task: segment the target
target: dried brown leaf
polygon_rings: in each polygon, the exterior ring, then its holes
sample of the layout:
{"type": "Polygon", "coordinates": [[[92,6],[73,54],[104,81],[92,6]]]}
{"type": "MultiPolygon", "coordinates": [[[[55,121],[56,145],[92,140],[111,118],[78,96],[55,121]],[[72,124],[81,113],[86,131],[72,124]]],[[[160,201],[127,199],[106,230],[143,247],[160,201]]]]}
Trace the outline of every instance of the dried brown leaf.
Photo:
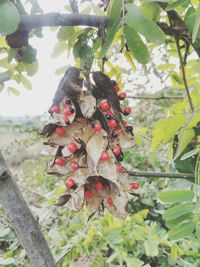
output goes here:
{"type": "Polygon", "coordinates": [[[119,173],[118,175],[118,179],[120,186],[121,189],[127,192],[133,193],[132,192],[134,191],[131,188],[132,181],[129,175],[127,174],[129,173],[119,173]]]}
{"type": "Polygon", "coordinates": [[[128,198],[127,194],[121,190],[120,191],[120,196],[119,196],[111,191],[110,197],[112,198],[113,204],[112,206],[108,205],[107,200],[104,201],[104,203],[108,210],[115,216],[120,217],[124,219],[126,218],[127,214],[127,213],[125,209],[127,203],[129,199],[128,198]]]}
{"type": "Polygon", "coordinates": [[[100,176],[101,176],[115,183],[117,183],[118,178],[118,174],[116,165],[116,161],[112,151],[111,150],[107,150],[107,151],[109,154],[109,159],[105,161],[100,160],[98,166],[97,165],[97,170],[100,176]]]}
{"type": "Polygon", "coordinates": [[[96,99],[92,96],[90,95],[86,95],[88,96],[84,96],[81,100],[79,104],[81,111],[84,117],[88,119],[89,118],[91,118],[95,111],[97,107],[96,99]]]}
{"type": "Polygon", "coordinates": [[[84,199],[84,187],[82,186],[83,187],[78,187],[71,195],[71,197],[68,202],[68,206],[70,210],[74,211],[78,211],[82,208],[84,199]]]}
{"type": "Polygon", "coordinates": [[[86,127],[76,133],[75,138],[79,140],[80,140],[86,144],[87,144],[87,143],[91,137],[91,135],[92,137],[95,133],[91,125],[87,125],[86,127]]]}
{"type": "Polygon", "coordinates": [[[107,133],[103,130],[100,131],[102,132],[98,132],[96,133],[91,137],[86,145],[86,150],[88,154],[88,156],[92,159],[93,163],[93,168],[95,171],[102,153],[105,151],[108,144],[108,142],[107,137],[106,139],[107,133]]]}
{"type": "Polygon", "coordinates": [[[62,206],[66,204],[69,200],[71,196],[67,194],[63,195],[61,195],[58,200],[57,203],[54,204],[57,206],[62,206]]]}

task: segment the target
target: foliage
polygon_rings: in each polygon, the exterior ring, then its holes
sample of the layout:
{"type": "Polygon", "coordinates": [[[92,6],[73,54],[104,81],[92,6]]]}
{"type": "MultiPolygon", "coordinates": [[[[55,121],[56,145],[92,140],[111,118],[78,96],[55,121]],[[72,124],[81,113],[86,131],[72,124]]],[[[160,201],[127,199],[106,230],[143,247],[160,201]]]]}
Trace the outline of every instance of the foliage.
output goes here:
{"type": "MultiPolygon", "coordinates": [[[[198,228],[199,212],[192,201],[194,196],[191,190],[192,183],[187,181],[180,183],[178,179],[173,182],[152,179],[148,182],[144,179],[140,178],[141,191],[140,189],[141,199],[134,198],[128,205],[129,216],[125,221],[112,217],[108,212],[103,216],[97,216],[86,224],[86,210],[78,213],[74,213],[67,211],[66,207],[55,207],[54,203],[65,188],[59,178],[44,175],[44,165],[46,161],[46,157],[38,155],[33,159],[35,153],[40,153],[42,146],[42,139],[38,149],[38,135],[30,134],[33,129],[37,130],[40,125],[37,117],[29,128],[27,120],[13,127],[6,121],[1,129],[2,136],[11,135],[14,142],[8,147],[4,144],[0,147],[9,151],[7,158],[9,163],[13,162],[13,155],[17,155],[15,150],[20,151],[26,146],[28,151],[32,156],[32,160],[27,156],[25,161],[21,161],[22,154],[18,153],[18,164],[16,157],[13,167],[20,189],[22,189],[31,209],[38,220],[47,239],[59,267],[72,266],[106,266],[141,266],[185,266],[197,266],[198,259],[199,239],[198,228]],[[190,232],[195,223],[195,236],[190,232]],[[177,234],[174,226],[179,226],[177,234]],[[13,139],[17,137],[18,143],[13,139]],[[168,193],[173,189],[173,194],[168,193]]],[[[4,213],[1,210],[0,242],[1,246],[0,263],[7,267],[25,266],[28,262],[25,251],[19,244],[13,231],[8,227],[4,213]]],[[[135,147],[134,154],[138,156],[134,158],[134,165],[143,168],[148,163],[142,161],[147,141],[143,141],[135,147]]],[[[44,154],[51,153],[46,147],[44,154]]],[[[126,164],[130,160],[127,155],[126,164]]]]}

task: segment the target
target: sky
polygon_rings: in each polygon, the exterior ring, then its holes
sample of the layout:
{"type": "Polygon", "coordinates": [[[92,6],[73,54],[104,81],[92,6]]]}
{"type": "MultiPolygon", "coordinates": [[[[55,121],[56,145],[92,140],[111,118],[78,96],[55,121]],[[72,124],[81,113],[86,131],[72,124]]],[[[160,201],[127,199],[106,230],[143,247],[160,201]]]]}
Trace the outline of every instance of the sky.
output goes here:
{"type": "MultiPolygon", "coordinates": [[[[51,54],[56,43],[56,32],[51,32],[48,28],[44,28],[43,32],[44,36],[43,38],[34,38],[30,39],[30,44],[35,48],[37,48],[37,57],[39,60],[39,69],[37,73],[32,77],[28,77],[32,84],[32,90],[27,90],[21,85],[17,84],[16,88],[21,92],[20,96],[9,95],[6,90],[0,93],[0,116],[23,116],[28,115],[30,116],[43,114],[43,113],[47,112],[56,89],[61,78],[61,76],[54,75],[56,69],[65,65],[70,64],[66,56],[62,56],[57,59],[52,59],[51,54]]],[[[56,1],[40,1],[40,6],[46,12],[59,12],[64,13],[63,6],[66,5],[67,0],[58,0],[56,1]]],[[[10,82],[6,82],[10,85],[13,84],[10,82]]]]}

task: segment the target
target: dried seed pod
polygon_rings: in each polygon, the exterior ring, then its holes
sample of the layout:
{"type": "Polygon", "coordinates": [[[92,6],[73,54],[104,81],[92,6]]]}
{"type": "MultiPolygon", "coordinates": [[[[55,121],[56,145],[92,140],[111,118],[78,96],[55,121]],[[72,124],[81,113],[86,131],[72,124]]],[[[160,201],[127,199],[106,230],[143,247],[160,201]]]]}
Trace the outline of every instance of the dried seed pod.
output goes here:
{"type": "MultiPolygon", "coordinates": [[[[118,96],[116,92],[117,82],[113,83],[106,75],[101,72],[94,72],[93,77],[96,85],[81,92],[82,83],[80,77],[80,70],[76,68],[69,68],[66,72],[56,92],[51,109],[51,119],[44,127],[43,132],[48,138],[47,144],[58,147],[54,160],[48,164],[47,169],[48,174],[58,175],[60,177],[65,176],[64,184],[66,185],[66,192],[59,199],[56,205],[64,205],[73,211],[79,211],[85,203],[87,210],[88,218],[92,217],[96,211],[103,211],[102,207],[106,207],[113,215],[125,218],[126,214],[125,206],[128,200],[128,193],[133,194],[133,190],[138,189],[138,183],[132,183],[124,167],[120,163],[123,159],[123,149],[132,147],[134,143],[133,140],[133,128],[122,121],[121,115],[122,109],[126,113],[130,113],[130,107],[121,108],[119,98],[124,99],[126,94],[122,93],[118,96]]],[[[90,84],[88,79],[86,85],[90,84]]]]}

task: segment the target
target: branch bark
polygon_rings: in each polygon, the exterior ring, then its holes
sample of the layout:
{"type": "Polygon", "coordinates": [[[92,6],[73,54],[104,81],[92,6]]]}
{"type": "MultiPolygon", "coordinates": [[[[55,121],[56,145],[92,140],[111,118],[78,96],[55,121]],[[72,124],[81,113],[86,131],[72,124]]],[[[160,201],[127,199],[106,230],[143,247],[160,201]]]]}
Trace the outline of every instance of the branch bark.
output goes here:
{"type": "Polygon", "coordinates": [[[194,174],[184,173],[172,173],[158,172],[154,172],[138,171],[128,171],[128,174],[134,176],[140,177],[144,177],[151,178],[149,177],[166,178],[175,178],[184,179],[193,180],[195,179],[195,175],[194,174]]]}
{"type": "Polygon", "coordinates": [[[101,25],[106,25],[108,20],[106,16],[88,15],[76,13],[72,14],[48,13],[50,14],[29,15],[22,15],[21,17],[21,21],[18,28],[19,31],[30,31],[35,28],[41,27],[52,26],[76,26],[80,25],[85,26],[98,27],[101,25]]]}
{"type": "Polygon", "coordinates": [[[161,96],[155,97],[157,96],[153,97],[155,96],[143,96],[137,95],[139,96],[135,95],[137,96],[128,95],[127,98],[132,99],[148,100],[180,100],[185,98],[181,96],[161,96]]]}
{"type": "Polygon", "coordinates": [[[50,250],[44,237],[40,230],[39,225],[31,213],[22,195],[13,179],[11,174],[7,167],[3,156],[0,151],[0,203],[7,215],[9,224],[13,228],[17,235],[19,240],[26,251],[28,256],[31,261],[33,267],[56,267],[56,265],[50,250]]]}

